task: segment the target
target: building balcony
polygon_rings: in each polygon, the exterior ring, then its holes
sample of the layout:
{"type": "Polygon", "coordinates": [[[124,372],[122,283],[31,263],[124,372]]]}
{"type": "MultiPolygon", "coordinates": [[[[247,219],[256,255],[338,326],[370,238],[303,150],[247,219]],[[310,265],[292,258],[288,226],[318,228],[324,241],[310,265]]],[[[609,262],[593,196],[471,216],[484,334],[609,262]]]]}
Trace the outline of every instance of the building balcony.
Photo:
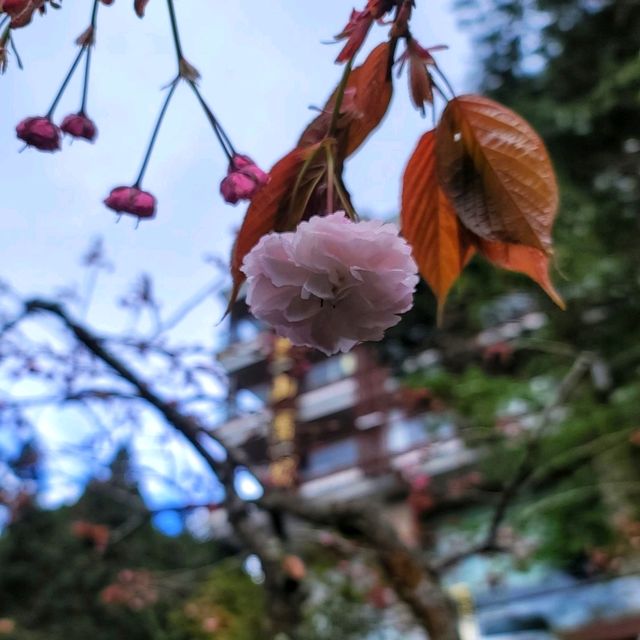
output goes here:
{"type": "Polygon", "coordinates": [[[221,441],[231,447],[237,447],[241,446],[249,440],[255,438],[262,438],[266,439],[272,417],[271,411],[267,410],[257,413],[249,414],[230,419],[215,429],[215,435],[220,437],[221,441]]]}
{"type": "Polygon", "coordinates": [[[228,374],[233,374],[249,367],[266,359],[269,353],[269,334],[261,333],[250,340],[241,342],[232,343],[224,350],[218,354],[217,358],[228,374]]]}
{"type": "Polygon", "coordinates": [[[298,410],[298,418],[302,421],[310,421],[348,409],[354,406],[358,400],[358,384],[355,378],[350,377],[301,394],[298,398],[297,404],[298,410]]]}

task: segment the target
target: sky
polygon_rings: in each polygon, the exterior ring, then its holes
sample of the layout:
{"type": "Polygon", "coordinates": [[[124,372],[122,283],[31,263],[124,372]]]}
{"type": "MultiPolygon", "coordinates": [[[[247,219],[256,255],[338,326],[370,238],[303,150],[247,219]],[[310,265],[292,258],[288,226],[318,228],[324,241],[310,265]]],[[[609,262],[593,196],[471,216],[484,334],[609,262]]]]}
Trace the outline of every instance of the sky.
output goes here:
{"type": "MultiPolygon", "coordinates": [[[[100,130],[96,144],[64,141],[61,153],[49,154],[28,149],[21,153],[14,127],[24,117],[45,114],[77,50],[73,42],[88,24],[92,1],[65,0],[63,9],[35,19],[32,25],[14,33],[25,68],[21,72],[13,62],[0,82],[0,277],[21,293],[46,295],[74,283],[82,284],[84,275],[78,261],[94,237],[102,237],[115,271],[100,278],[87,319],[101,331],[118,331],[125,322],[115,302],[140,272],[153,274],[156,292],[170,311],[211,278],[211,269],[202,258],[209,253],[227,258],[235,230],[241,222],[245,206],[227,206],[219,195],[219,183],[226,171],[226,160],[188,86],[179,87],[166,118],[143,185],[158,198],[158,216],[135,227],[125,216],[117,225],[115,215],[101,203],[113,186],[133,183],[163,97],[161,90],[175,75],[176,67],[166,6],[162,0],[150,0],[144,20],[135,17],[131,0],[117,0],[111,7],[100,6],[88,106],[88,112],[100,130]]],[[[185,57],[202,73],[200,88],[237,148],[266,169],[292,148],[300,132],[315,114],[308,107],[322,105],[343,71],[333,61],[341,46],[327,44],[347,21],[352,5],[344,0],[240,0],[223,4],[209,0],[175,0],[185,57]]],[[[401,172],[420,135],[430,128],[431,118],[423,119],[409,102],[406,77],[398,80],[391,110],[383,125],[346,166],[346,181],[359,214],[385,217],[397,214],[401,172]]],[[[445,43],[450,48],[436,56],[458,94],[473,89],[473,51],[468,35],[458,29],[450,0],[420,0],[413,21],[413,34],[425,46],[445,43]]],[[[184,330],[191,337],[212,338],[222,309],[212,303],[187,321],[184,330]]],[[[76,74],[54,115],[57,122],[80,106],[81,73],[76,74]]],[[[377,26],[371,31],[364,53],[386,37],[387,27],[377,26]]]]}

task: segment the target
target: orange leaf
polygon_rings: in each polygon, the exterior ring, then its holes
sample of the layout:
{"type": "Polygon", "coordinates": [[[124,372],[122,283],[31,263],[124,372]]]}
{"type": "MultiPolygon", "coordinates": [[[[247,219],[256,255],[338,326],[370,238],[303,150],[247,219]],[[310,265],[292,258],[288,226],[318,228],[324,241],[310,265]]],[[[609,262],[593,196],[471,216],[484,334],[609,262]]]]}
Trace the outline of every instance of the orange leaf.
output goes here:
{"type": "Polygon", "coordinates": [[[403,235],[412,247],[414,256],[421,274],[435,294],[438,301],[438,315],[440,316],[450,289],[475,251],[468,241],[466,232],[459,222],[449,200],[438,184],[435,162],[435,131],[430,131],[422,136],[405,170],[403,181],[401,223],[403,235]]]}
{"type": "Polygon", "coordinates": [[[493,264],[504,269],[522,273],[534,280],[561,309],[565,310],[565,304],[552,282],[549,275],[549,256],[542,251],[531,247],[497,242],[493,242],[478,238],[475,243],[479,252],[493,264]]]}
{"type": "Polygon", "coordinates": [[[233,285],[227,312],[236,300],[241,285],[245,278],[241,268],[244,258],[259,241],[262,236],[272,231],[279,231],[284,230],[286,212],[288,201],[301,168],[304,163],[307,151],[296,148],[281,159],[274,165],[269,173],[269,182],[257,192],[253,198],[245,216],[233,247],[231,259],[231,272],[233,280],[233,285]]]}
{"type": "Polygon", "coordinates": [[[558,206],[558,190],[552,166],[543,142],[529,124],[517,114],[496,102],[480,96],[464,95],[449,102],[438,125],[436,150],[438,173],[441,184],[450,198],[461,221],[472,232],[485,240],[524,245],[549,252],[551,245],[551,230],[558,206]]]}
{"type": "MultiPolygon", "coordinates": [[[[339,141],[343,159],[353,154],[375,128],[379,125],[386,113],[392,96],[392,79],[390,70],[391,50],[388,43],[383,43],[373,49],[362,65],[352,70],[345,89],[345,97],[341,106],[341,112],[337,126],[336,137],[339,141]]],[[[303,133],[299,141],[298,146],[307,146],[318,142],[327,135],[335,103],[337,92],[337,88],[332,94],[319,116],[313,120],[303,133]]]]}

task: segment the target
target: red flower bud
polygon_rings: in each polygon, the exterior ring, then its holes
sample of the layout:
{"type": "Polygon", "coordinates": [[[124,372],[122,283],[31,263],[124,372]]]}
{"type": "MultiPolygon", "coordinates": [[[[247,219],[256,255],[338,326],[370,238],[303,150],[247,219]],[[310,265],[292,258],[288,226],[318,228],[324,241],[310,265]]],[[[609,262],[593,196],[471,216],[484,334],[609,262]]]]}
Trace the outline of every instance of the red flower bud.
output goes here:
{"type": "Polygon", "coordinates": [[[23,119],[16,127],[16,131],[17,137],[25,142],[28,146],[32,146],[42,151],[48,151],[53,152],[59,150],[60,146],[60,130],[48,117],[39,116],[23,119]]]}
{"type": "Polygon", "coordinates": [[[220,188],[221,193],[225,201],[231,204],[235,204],[241,200],[250,200],[259,190],[263,186],[269,181],[269,175],[260,169],[248,156],[235,154],[230,162],[227,175],[221,183],[220,188]]]}
{"type": "Polygon", "coordinates": [[[17,28],[25,26],[30,22],[34,12],[38,7],[38,3],[31,0],[0,0],[0,9],[11,17],[10,28],[17,28]]]}
{"type": "Polygon", "coordinates": [[[91,142],[94,140],[97,134],[97,129],[95,123],[85,115],[82,112],[77,114],[71,114],[66,116],[61,123],[60,128],[63,132],[75,138],[83,138],[91,142]]]}
{"type": "Polygon", "coordinates": [[[143,191],[135,186],[131,187],[121,186],[113,189],[104,201],[106,206],[119,213],[127,213],[142,218],[151,218],[155,216],[156,203],[156,199],[151,193],[143,191]]]}

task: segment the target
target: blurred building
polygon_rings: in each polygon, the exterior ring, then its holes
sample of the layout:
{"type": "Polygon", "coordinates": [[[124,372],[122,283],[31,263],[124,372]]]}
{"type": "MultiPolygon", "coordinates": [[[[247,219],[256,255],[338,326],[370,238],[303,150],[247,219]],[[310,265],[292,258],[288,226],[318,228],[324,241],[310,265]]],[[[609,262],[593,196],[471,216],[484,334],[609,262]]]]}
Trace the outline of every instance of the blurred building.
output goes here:
{"type": "Polygon", "coordinates": [[[230,390],[227,420],[217,431],[225,442],[245,450],[264,484],[289,488],[314,501],[376,498],[388,502],[387,511],[401,535],[410,543],[413,538],[413,510],[406,499],[414,482],[425,482],[424,478],[451,477],[470,467],[475,455],[465,446],[449,416],[441,411],[431,411],[432,399],[424,392],[403,389],[381,362],[375,344],[361,344],[346,354],[325,357],[311,349],[295,348],[258,324],[241,299],[231,312],[229,344],[218,356],[229,377],[230,390]]]}
{"type": "MultiPolygon", "coordinates": [[[[479,480],[475,465],[478,455],[465,444],[455,420],[428,391],[404,388],[381,359],[379,344],[361,344],[348,353],[327,357],[311,349],[297,348],[276,336],[252,317],[242,298],[231,309],[228,342],[218,357],[229,379],[227,419],[216,431],[225,443],[244,451],[263,484],[292,490],[312,501],[370,499],[385,503],[384,513],[406,543],[439,549],[445,554],[455,550],[456,526],[448,530],[445,519],[433,518],[432,507],[443,498],[463,498],[479,480]],[[420,526],[423,512],[430,527],[420,526]]],[[[464,585],[473,595],[474,636],[498,640],[546,640],[560,629],[573,640],[630,640],[640,636],[640,578],[581,580],[540,567],[519,575],[500,560],[477,556],[458,566],[451,574],[451,582],[464,585]],[[500,581],[492,580],[499,566],[500,581]]],[[[542,327],[546,319],[523,293],[503,297],[472,343],[479,359],[489,367],[494,360],[503,365],[510,356],[509,341],[542,327]]],[[[436,349],[416,352],[402,363],[405,374],[438,364],[441,355],[436,349]]],[[[472,507],[476,517],[491,516],[472,507]]]]}

